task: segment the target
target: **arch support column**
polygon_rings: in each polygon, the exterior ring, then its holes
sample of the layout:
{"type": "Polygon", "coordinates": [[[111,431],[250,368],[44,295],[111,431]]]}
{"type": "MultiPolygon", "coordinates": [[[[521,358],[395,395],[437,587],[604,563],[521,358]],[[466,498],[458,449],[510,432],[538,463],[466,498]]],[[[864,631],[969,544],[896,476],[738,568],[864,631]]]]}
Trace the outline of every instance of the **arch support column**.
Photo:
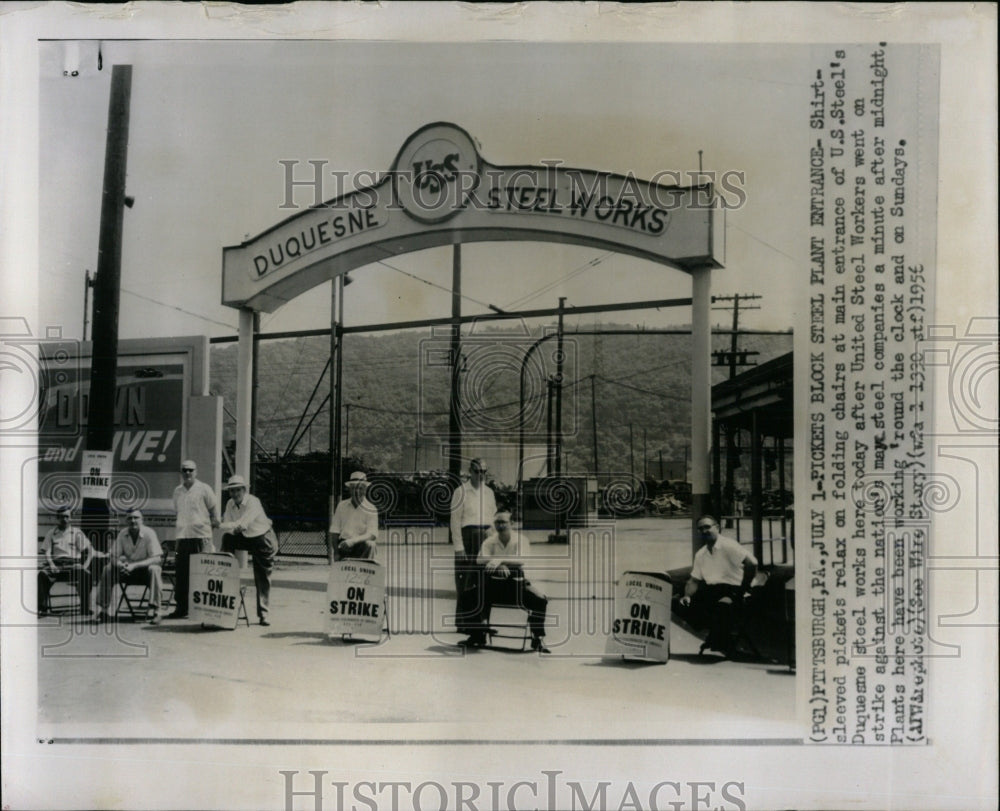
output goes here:
{"type": "Polygon", "coordinates": [[[692,345],[691,408],[692,543],[692,553],[701,545],[695,528],[698,518],[711,510],[711,476],[711,326],[710,322],[711,300],[711,268],[703,267],[692,271],[692,345]]]}
{"type": "Polygon", "coordinates": [[[254,310],[244,308],[239,310],[239,335],[237,359],[236,428],[235,472],[249,482],[250,475],[252,446],[252,415],[254,335],[254,310]]]}

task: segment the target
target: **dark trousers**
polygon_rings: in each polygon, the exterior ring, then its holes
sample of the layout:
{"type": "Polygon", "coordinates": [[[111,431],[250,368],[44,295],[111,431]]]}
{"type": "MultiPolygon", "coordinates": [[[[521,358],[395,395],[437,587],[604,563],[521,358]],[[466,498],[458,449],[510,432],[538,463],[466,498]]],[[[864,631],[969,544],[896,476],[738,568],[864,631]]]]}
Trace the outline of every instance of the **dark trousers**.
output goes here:
{"type": "Polygon", "coordinates": [[[48,567],[38,570],[38,602],[39,612],[48,612],[50,608],[50,592],[53,584],[60,581],[69,582],[76,588],[80,601],[80,612],[89,614],[90,608],[90,594],[92,586],[91,573],[76,561],[68,558],[55,558],[55,563],[58,571],[52,572],[48,567]]]}
{"type": "Polygon", "coordinates": [[[528,622],[532,635],[537,638],[545,635],[545,621],[547,605],[547,598],[532,586],[524,577],[512,576],[505,578],[497,578],[487,575],[485,582],[485,595],[486,601],[485,616],[488,622],[491,607],[495,604],[514,605],[528,612],[528,622]]]}
{"type": "Polygon", "coordinates": [[[478,557],[482,543],[490,528],[486,526],[466,526],[461,528],[463,552],[455,552],[455,576],[457,600],[456,607],[456,629],[461,633],[474,633],[483,629],[484,622],[485,602],[483,591],[484,569],[478,562],[478,557]]]}
{"type": "Polygon", "coordinates": [[[251,556],[257,602],[257,617],[264,620],[269,610],[270,578],[278,546],[273,532],[269,531],[263,535],[252,537],[246,537],[241,535],[225,534],[222,538],[222,551],[230,553],[236,550],[244,550],[249,552],[251,556]]]}
{"type": "Polygon", "coordinates": [[[355,544],[344,552],[337,550],[338,556],[340,560],[351,559],[374,560],[376,556],[376,551],[377,547],[375,543],[370,541],[362,541],[355,544]]]}
{"type": "Polygon", "coordinates": [[[175,612],[180,615],[186,615],[188,611],[188,606],[190,575],[190,558],[191,554],[210,553],[214,552],[214,545],[211,538],[177,538],[176,542],[176,559],[174,599],[176,604],[175,612]]]}
{"type": "Polygon", "coordinates": [[[708,629],[708,635],[705,641],[705,646],[710,649],[727,653],[733,646],[735,641],[734,636],[736,628],[736,614],[742,603],[742,587],[728,584],[706,584],[700,586],[691,599],[690,616],[696,627],[708,629]]]}

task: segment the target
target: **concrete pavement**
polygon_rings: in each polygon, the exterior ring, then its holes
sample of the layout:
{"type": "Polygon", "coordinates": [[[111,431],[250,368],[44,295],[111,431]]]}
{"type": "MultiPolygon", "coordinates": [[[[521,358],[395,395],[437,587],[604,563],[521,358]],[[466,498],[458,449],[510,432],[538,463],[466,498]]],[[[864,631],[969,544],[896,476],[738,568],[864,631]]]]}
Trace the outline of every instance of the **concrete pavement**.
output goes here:
{"type": "MultiPolygon", "coordinates": [[[[207,629],[187,620],[165,621],[158,626],[125,622],[99,626],[63,618],[39,622],[39,735],[52,738],[342,740],[634,740],[800,738],[794,718],[795,680],[785,665],[729,661],[696,655],[700,641],[674,623],[670,630],[671,661],[664,665],[603,660],[606,630],[614,609],[614,580],[626,570],[665,570],[689,563],[688,524],[647,518],[650,523],[584,530],[565,547],[533,542],[529,578],[550,597],[546,639],[552,655],[459,648],[449,616],[454,609],[451,548],[445,545],[384,545],[379,558],[386,565],[392,635],[375,644],[329,640],[325,632],[326,566],[318,562],[279,560],[273,577],[271,627],[239,625],[235,631],[207,629]]],[[[247,604],[253,617],[253,579],[246,569],[247,604]]]]}

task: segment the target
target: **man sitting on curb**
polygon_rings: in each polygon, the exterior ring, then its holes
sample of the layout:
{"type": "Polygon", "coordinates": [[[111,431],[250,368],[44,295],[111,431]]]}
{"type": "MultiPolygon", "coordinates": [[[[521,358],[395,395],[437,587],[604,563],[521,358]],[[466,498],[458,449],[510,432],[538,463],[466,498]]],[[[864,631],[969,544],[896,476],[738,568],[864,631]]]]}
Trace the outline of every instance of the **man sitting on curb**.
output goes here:
{"type": "Polygon", "coordinates": [[[152,613],[150,624],[159,624],[161,617],[160,613],[162,585],[162,574],[161,570],[162,550],[156,534],[151,528],[143,525],[142,512],[135,508],[127,515],[128,526],[120,532],[109,554],[109,560],[102,573],[98,590],[97,602],[99,609],[94,619],[95,623],[107,622],[109,618],[107,611],[115,585],[121,582],[123,589],[135,573],[142,574],[150,589],[149,605],[152,613]]]}
{"type": "Polygon", "coordinates": [[[233,475],[226,486],[231,496],[226,506],[220,527],[224,534],[221,543],[223,553],[230,553],[236,550],[246,550],[251,554],[257,601],[257,612],[260,625],[270,626],[268,616],[269,608],[270,578],[278,545],[272,529],[272,522],[267,516],[259,499],[255,496],[248,494],[245,480],[240,475],[233,475]]]}
{"type": "Polygon", "coordinates": [[[695,554],[690,577],[685,585],[685,592],[679,602],[685,609],[689,607],[696,624],[709,627],[709,634],[699,651],[700,655],[707,649],[717,650],[730,659],[735,651],[735,612],[750,594],[750,587],[757,570],[757,559],[737,542],[720,534],[718,525],[713,517],[705,515],[695,525],[705,544],[695,554]]]}
{"type": "MultiPolygon", "coordinates": [[[[525,559],[523,553],[529,541],[522,534],[512,531],[510,512],[502,511],[496,513],[493,522],[495,533],[488,536],[482,545],[479,561],[485,568],[485,616],[489,616],[491,606],[495,603],[515,605],[528,612],[528,621],[532,636],[531,650],[546,654],[551,653],[544,645],[547,598],[526,579],[523,566],[525,559]]],[[[485,643],[485,631],[477,631],[461,644],[474,647],[485,643]]]]}

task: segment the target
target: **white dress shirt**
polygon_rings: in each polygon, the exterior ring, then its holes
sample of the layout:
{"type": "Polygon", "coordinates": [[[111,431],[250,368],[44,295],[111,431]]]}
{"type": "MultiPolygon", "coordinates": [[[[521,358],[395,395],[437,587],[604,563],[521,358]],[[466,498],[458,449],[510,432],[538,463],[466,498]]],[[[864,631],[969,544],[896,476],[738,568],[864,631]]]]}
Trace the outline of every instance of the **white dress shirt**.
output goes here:
{"type": "Polygon", "coordinates": [[[451,520],[450,525],[452,538],[456,551],[464,552],[461,534],[461,528],[465,526],[490,526],[497,511],[494,491],[483,481],[478,488],[474,488],[470,482],[466,481],[454,491],[451,504],[451,520]]]}

